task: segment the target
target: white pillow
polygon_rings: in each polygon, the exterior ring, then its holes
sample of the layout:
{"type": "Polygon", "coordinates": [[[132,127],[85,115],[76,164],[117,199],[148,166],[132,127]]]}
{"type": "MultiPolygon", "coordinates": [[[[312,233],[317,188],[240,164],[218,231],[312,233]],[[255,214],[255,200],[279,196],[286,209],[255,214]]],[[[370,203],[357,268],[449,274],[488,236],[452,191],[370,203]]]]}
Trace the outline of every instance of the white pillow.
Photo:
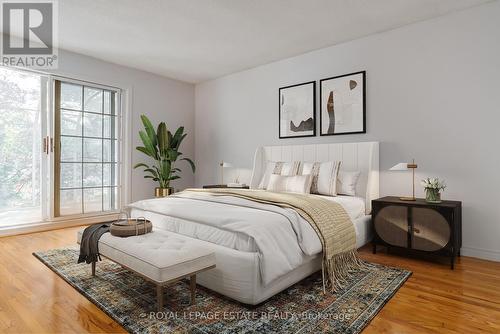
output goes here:
{"type": "Polygon", "coordinates": [[[267,191],[282,192],[288,192],[308,194],[310,193],[311,183],[312,179],[310,175],[282,176],[283,175],[272,174],[270,177],[268,186],[267,187],[267,191]]]}
{"type": "Polygon", "coordinates": [[[310,193],[317,194],[332,196],[337,196],[337,182],[338,172],[342,161],[330,161],[328,162],[303,162],[301,165],[301,170],[299,174],[304,175],[310,174],[312,177],[312,181],[310,193]]]}
{"type": "Polygon", "coordinates": [[[359,179],[361,172],[359,171],[344,171],[340,170],[338,174],[337,183],[337,193],[343,195],[356,196],[356,191],[357,183],[359,179]]]}
{"type": "Polygon", "coordinates": [[[273,174],[289,176],[297,175],[299,170],[300,161],[292,162],[278,162],[268,161],[266,164],[266,168],[264,174],[258,187],[258,189],[266,189],[269,182],[270,176],[273,174]]]}

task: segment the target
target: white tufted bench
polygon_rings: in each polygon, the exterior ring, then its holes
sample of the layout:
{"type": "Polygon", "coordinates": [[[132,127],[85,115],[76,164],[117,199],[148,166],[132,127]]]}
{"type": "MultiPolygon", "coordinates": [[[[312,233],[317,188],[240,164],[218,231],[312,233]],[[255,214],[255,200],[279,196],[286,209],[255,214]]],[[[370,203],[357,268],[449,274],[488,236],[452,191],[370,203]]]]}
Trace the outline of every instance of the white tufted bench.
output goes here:
{"type": "MultiPolygon", "coordinates": [[[[215,253],[205,245],[200,244],[197,240],[166,231],[153,230],[153,232],[142,235],[123,238],[113,236],[109,233],[105,233],[99,240],[99,253],[103,256],[155,283],[157,288],[158,311],[163,310],[163,287],[168,284],[190,276],[191,302],[195,303],[196,274],[215,267],[215,253]]],[[[78,244],[80,242],[83,230],[80,230],[77,236],[78,244]]],[[[95,263],[92,263],[92,275],[95,275],[95,263]]]]}

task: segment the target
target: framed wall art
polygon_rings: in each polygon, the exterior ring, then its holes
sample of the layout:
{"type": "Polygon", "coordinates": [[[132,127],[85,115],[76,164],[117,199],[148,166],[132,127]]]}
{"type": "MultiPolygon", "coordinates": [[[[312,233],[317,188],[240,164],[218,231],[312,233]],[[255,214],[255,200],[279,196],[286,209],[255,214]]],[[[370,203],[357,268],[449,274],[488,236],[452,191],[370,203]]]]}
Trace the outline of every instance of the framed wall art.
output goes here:
{"type": "Polygon", "coordinates": [[[348,134],[366,133],[366,71],[352,73],[320,80],[320,136],[348,134]]]}
{"type": "Polygon", "coordinates": [[[279,138],[286,138],[307,137],[316,135],[315,116],[316,102],[315,104],[316,86],[315,81],[279,88],[279,138]]]}

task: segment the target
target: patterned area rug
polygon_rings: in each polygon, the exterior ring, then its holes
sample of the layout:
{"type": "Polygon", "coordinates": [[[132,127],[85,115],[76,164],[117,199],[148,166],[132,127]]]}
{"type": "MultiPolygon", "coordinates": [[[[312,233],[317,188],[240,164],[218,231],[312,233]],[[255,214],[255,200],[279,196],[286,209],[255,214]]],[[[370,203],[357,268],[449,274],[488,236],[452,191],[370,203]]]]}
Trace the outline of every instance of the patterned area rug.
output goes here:
{"type": "Polygon", "coordinates": [[[196,300],[196,305],[190,305],[190,292],[188,282],[182,281],[165,289],[167,296],[164,312],[156,312],[156,298],[154,285],[135,274],[108,260],[97,263],[96,277],[92,277],[90,265],[77,264],[78,252],[77,248],[66,248],[34,253],[35,256],[120,324],[131,333],[312,333],[324,332],[333,333],[360,333],[363,329],[408,278],[412,272],[375,264],[373,270],[358,273],[351,283],[339,292],[323,294],[321,277],[320,273],[314,274],[261,304],[253,307],[230,300],[216,293],[198,286],[196,300]]]}

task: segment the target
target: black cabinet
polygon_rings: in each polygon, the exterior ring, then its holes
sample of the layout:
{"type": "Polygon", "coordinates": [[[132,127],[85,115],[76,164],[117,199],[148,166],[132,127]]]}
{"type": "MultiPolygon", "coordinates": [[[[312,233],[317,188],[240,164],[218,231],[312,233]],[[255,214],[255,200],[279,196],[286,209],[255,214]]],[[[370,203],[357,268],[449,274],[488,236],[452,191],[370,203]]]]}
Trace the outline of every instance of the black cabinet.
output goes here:
{"type": "Polygon", "coordinates": [[[372,201],[372,220],[374,231],[373,250],[376,254],[376,246],[381,245],[430,254],[446,256],[450,257],[451,266],[453,270],[455,257],[460,256],[460,250],[462,242],[461,225],[461,201],[443,201],[439,203],[429,203],[422,199],[418,199],[414,201],[404,201],[396,197],[385,197],[372,201]]]}

